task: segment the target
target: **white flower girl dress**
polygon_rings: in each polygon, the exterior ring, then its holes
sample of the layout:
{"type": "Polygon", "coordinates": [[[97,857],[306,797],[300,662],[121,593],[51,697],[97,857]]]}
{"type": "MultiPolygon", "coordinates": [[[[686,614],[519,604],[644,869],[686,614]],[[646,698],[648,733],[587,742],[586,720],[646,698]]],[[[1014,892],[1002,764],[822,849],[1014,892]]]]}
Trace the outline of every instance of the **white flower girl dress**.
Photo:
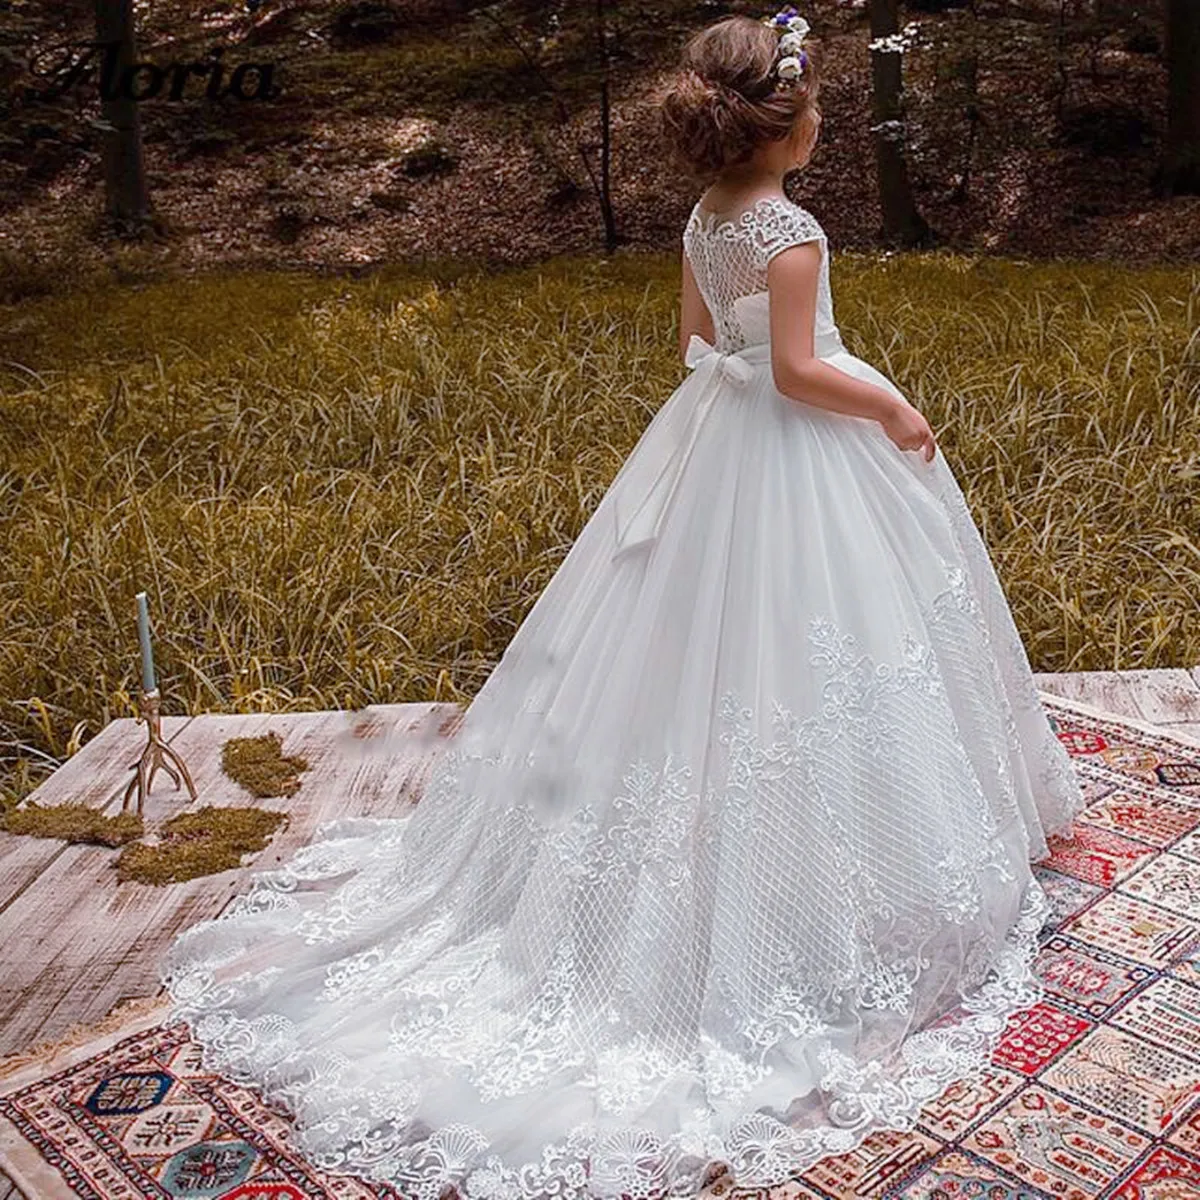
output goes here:
{"type": "Polygon", "coordinates": [[[687,377],[660,408],[434,765],[423,798],[394,818],[333,821],[282,869],[263,874],[219,917],[180,934],[163,967],[175,1018],[187,1020],[210,1068],[255,1087],[294,1116],[299,1145],[318,1166],[392,1184],[403,1197],[514,1200],[693,1195],[721,1163],[737,1187],[773,1186],[884,1128],[909,1129],[925,1103],[986,1064],[1008,1017],[1041,997],[1032,962],[1048,901],[1029,869],[1083,803],[1074,773],[1040,706],[1027,659],[984,545],[948,465],[896,448],[877,422],[819,409],[782,396],[770,373],[766,264],[779,250],[815,238],[822,246],[815,352],[842,371],[894,389],[886,377],[844,349],[832,315],[825,234],[805,208],[770,196],[730,221],[693,209],[683,242],[717,329],[715,348],[693,338],[687,377]]]}

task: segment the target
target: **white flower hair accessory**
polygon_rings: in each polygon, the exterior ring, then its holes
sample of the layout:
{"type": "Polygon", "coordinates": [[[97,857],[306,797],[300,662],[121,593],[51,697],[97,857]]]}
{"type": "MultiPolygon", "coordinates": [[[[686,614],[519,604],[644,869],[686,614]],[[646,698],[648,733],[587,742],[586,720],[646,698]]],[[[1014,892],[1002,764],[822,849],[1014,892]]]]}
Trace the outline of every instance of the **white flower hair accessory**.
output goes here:
{"type": "Polygon", "coordinates": [[[810,30],[809,23],[799,15],[794,6],[789,5],[771,17],[763,19],[763,23],[780,32],[775,69],[779,88],[791,87],[802,77],[808,65],[808,56],[803,47],[804,40],[810,30]]]}

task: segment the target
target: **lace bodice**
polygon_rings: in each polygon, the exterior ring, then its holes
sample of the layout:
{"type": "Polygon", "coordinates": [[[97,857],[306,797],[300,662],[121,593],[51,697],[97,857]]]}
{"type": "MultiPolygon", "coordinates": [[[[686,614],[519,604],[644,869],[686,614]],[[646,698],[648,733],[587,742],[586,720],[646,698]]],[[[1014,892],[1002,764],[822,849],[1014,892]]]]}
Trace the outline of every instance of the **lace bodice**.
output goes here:
{"type": "Polygon", "coordinates": [[[780,196],[761,197],[733,219],[704,211],[697,200],[683,232],[683,245],[702,296],[714,321],[716,349],[728,353],[769,339],[767,268],[771,258],[788,247],[812,240],[820,240],[822,250],[814,334],[819,347],[840,344],[833,316],[829,279],[829,260],[826,236],[818,221],[804,208],[780,196]]]}

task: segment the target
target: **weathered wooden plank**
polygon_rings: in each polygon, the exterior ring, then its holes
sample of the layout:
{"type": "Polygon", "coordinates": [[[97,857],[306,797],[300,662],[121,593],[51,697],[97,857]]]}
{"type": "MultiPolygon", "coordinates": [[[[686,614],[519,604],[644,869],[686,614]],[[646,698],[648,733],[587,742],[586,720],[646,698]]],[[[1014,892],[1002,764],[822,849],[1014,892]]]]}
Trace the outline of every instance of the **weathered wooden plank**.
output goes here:
{"type": "Polygon", "coordinates": [[[1144,719],[1156,724],[1200,721],[1200,688],[1189,671],[1180,668],[1121,671],[1121,676],[1132,692],[1144,719]]]}
{"type": "MultiPolygon", "coordinates": [[[[339,733],[335,749],[354,769],[355,815],[376,816],[398,811],[415,799],[432,763],[453,735],[458,707],[452,704],[437,703],[424,706],[424,711],[414,711],[415,706],[374,706],[355,715],[353,726],[346,726],[339,733]]],[[[339,813],[323,813],[319,820],[327,820],[339,813]]]]}
{"type": "Polygon", "coordinates": [[[1133,690],[1124,680],[1123,673],[1107,671],[1062,673],[1036,673],[1034,679],[1037,687],[1052,694],[1090,704],[1114,714],[1138,718],[1143,717],[1133,690]]]}
{"type": "MultiPolygon", "coordinates": [[[[271,729],[282,736],[284,753],[302,755],[310,762],[297,795],[256,802],[289,812],[289,824],[249,867],[162,888],[132,883],[117,884],[111,865],[116,853],[98,847],[70,846],[0,918],[0,941],[11,964],[0,993],[0,1055],[21,1049],[33,1041],[61,1036],[73,1023],[99,1021],[119,1000],[156,993],[161,955],[178,930],[217,914],[244,886],[251,870],[270,869],[311,839],[317,826],[338,816],[398,813],[407,805],[412,776],[423,771],[446,741],[435,734],[448,715],[445,704],[374,708],[358,714],[334,712],[238,716],[214,714],[197,717],[173,743],[192,769],[200,806],[253,802],[220,769],[220,746],[228,736],[255,736],[271,729]],[[376,740],[354,736],[365,726],[374,727],[382,752],[370,752],[376,740]]],[[[168,785],[147,798],[146,815],[151,826],[184,807],[168,785]]]]}
{"type": "MultiPolygon", "coordinates": [[[[73,1020],[87,1020],[94,1015],[87,984],[113,965],[110,959],[88,963],[104,933],[120,945],[122,929],[104,916],[118,890],[111,870],[117,851],[99,847],[70,844],[48,863],[35,882],[0,914],[0,944],[4,944],[9,966],[0,989],[0,1054],[12,1052],[37,1039],[57,1037],[55,1016],[66,997],[72,1017],[62,1023],[63,1032],[73,1020]]],[[[182,734],[171,743],[189,765],[201,803],[235,802],[241,790],[224,776],[220,766],[220,736],[255,735],[270,725],[270,716],[207,717],[203,726],[188,724],[199,732],[186,742],[182,734]]],[[[152,825],[187,807],[187,792],[175,793],[168,778],[160,787],[161,773],[144,806],[148,825],[152,825]]]]}
{"type": "MultiPolygon", "coordinates": [[[[130,718],[121,718],[112,721],[86,743],[35,790],[31,798],[43,805],[70,802],[101,805],[110,798],[116,785],[132,777],[132,764],[136,761],[147,741],[147,726],[130,718]]],[[[170,742],[194,717],[184,716],[163,716],[162,731],[165,738],[170,742]]]]}
{"type": "MultiPolygon", "coordinates": [[[[147,742],[146,727],[130,717],[111,722],[60,767],[32,793],[30,800],[46,806],[64,803],[80,803],[111,811],[118,808],[124,789],[132,775],[131,768],[147,742]]],[[[0,832],[0,913],[64,850],[64,844],[55,840],[15,836],[0,832]]],[[[163,736],[171,744],[192,719],[189,715],[163,718],[163,736]]],[[[156,789],[162,786],[164,777],[160,771],[155,781],[156,789]]]]}

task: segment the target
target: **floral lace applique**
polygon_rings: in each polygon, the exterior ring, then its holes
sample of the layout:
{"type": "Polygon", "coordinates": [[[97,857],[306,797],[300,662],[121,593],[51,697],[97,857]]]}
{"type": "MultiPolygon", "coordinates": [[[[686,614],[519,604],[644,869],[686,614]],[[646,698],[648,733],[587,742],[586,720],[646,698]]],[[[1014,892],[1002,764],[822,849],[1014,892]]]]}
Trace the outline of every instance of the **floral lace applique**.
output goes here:
{"type": "MultiPolygon", "coordinates": [[[[323,1168],[391,1182],[409,1195],[436,1200],[450,1183],[468,1200],[588,1200],[594,1187],[642,1200],[698,1188],[708,1167],[729,1162],[743,1187],[771,1187],[793,1177],[822,1156],[850,1151],[876,1128],[911,1128],[924,1104],[953,1081],[984,1065],[1011,1012],[1035,1003],[1041,992],[1032,963],[1048,903],[1036,880],[1028,881],[1017,925],[996,935],[978,926],[984,884],[1015,881],[1014,865],[997,836],[996,806],[1015,804],[1017,784],[1007,753],[1017,748],[1018,714],[1005,721],[1009,745],[990,749],[996,764],[986,792],[959,738],[944,666],[970,646],[985,618],[967,576],[954,568],[926,611],[928,643],[906,635],[896,662],[876,661],[825,617],[812,620],[807,633],[820,703],[805,715],[774,702],[769,722],[728,689],[718,703],[723,761],[705,789],[693,785],[692,766],[666,753],[657,767],[639,758],[606,809],[583,803],[567,820],[547,826],[526,799],[490,810],[482,798],[456,803],[455,789],[503,759],[455,747],[432,777],[424,821],[334,823],[283,870],[261,874],[248,895],[177,943],[168,982],[178,1016],[191,1021],[208,1067],[260,1087],[296,1113],[298,1146],[323,1168]],[[388,1039],[370,1079],[341,1059],[303,1044],[291,1022],[277,1013],[243,1019],[236,1008],[268,995],[280,968],[218,980],[218,968],[238,955],[206,942],[205,926],[290,919],[305,884],[322,885],[353,869],[359,872],[293,925],[308,944],[349,944],[325,971],[322,1000],[330,1006],[386,1001],[393,1007],[388,1039]],[[534,1162],[508,1165],[469,1122],[419,1130],[422,1090],[410,1064],[432,1058],[461,1073],[485,1102],[539,1091],[562,1073],[593,1089],[602,1119],[578,1125],[534,1162]],[[981,819],[929,829],[931,868],[896,877],[906,866],[874,851],[885,831],[854,803],[858,765],[878,778],[889,757],[914,743],[941,748],[938,778],[981,819]],[[474,907],[482,884],[455,866],[454,832],[464,827],[498,839],[572,914],[538,960],[508,956],[503,929],[474,907]],[[838,1047],[838,1016],[910,1012],[936,936],[951,925],[971,939],[959,976],[961,1009],[901,1042],[895,1058],[857,1061],[838,1047]],[[676,915],[705,912],[711,960],[703,996],[681,997],[672,1029],[695,1025],[692,1047],[674,1048],[636,972],[676,915]],[[829,1122],[797,1130],[760,1109],[731,1120],[721,1116],[770,1077],[797,1042],[812,1044],[829,1122]],[[613,964],[604,998],[584,990],[598,976],[577,917],[589,903],[600,928],[624,930],[624,957],[613,964]],[[707,1098],[672,1137],[622,1123],[661,1094],[692,1094],[707,1098]],[[418,922],[406,938],[386,947],[353,944],[408,888],[418,922]],[[810,862],[815,886],[773,893],[774,871],[749,851],[810,862]],[[697,905],[716,894],[738,899],[710,911],[697,905]],[[764,821],[779,838],[746,837],[764,821]],[[789,838],[826,847],[815,859],[789,838]],[[775,914],[773,941],[756,905],[775,914]],[[425,880],[448,883],[435,899],[425,880]]],[[[1047,772],[1060,769],[1052,752],[1044,751],[1047,772]]],[[[1046,724],[1046,745],[1061,748],[1046,724]]]]}

